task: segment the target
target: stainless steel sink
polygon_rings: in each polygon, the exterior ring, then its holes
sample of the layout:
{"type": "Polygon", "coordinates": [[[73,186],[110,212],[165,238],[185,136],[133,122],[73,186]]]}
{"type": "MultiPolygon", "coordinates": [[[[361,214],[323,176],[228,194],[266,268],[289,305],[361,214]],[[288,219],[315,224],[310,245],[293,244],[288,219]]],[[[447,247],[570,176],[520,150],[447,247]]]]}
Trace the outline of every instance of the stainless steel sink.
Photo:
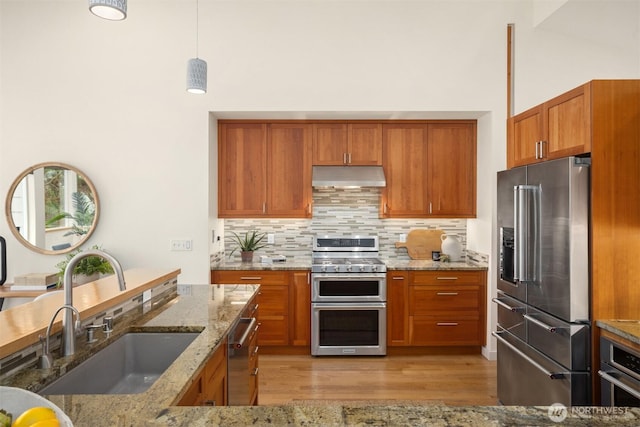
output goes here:
{"type": "Polygon", "coordinates": [[[146,391],[157,379],[189,345],[200,333],[164,333],[132,332],[124,335],[62,376],[51,384],[39,391],[39,395],[80,394],[134,394],[146,391]]]}

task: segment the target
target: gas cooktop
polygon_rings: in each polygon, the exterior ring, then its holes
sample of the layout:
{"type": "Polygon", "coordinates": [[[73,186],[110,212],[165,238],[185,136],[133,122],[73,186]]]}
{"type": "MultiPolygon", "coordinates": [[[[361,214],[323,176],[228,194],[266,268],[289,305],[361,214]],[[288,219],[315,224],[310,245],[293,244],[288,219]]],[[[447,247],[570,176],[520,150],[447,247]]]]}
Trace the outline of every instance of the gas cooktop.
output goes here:
{"type": "Polygon", "coordinates": [[[382,273],[386,272],[386,266],[381,260],[377,258],[379,245],[377,236],[328,236],[315,236],[313,243],[312,272],[321,273],[382,273]]]}

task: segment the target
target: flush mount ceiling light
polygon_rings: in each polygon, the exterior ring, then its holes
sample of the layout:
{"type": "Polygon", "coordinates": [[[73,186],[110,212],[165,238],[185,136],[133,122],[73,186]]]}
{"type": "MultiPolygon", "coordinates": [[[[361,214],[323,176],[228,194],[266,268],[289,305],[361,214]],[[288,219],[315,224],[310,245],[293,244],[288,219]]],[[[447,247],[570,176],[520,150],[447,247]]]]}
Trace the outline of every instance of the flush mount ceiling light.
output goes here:
{"type": "Polygon", "coordinates": [[[123,20],[126,18],[127,6],[127,0],[89,0],[89,10],[94,14],[99,17],[110,20],[123,20]]]}
{"type": "Polygon", "coordinates": [[[198,57],[198,46],[199,42],[198,38],[199,28],[199,12],[198,1],[196,0],[196,58],[189,59],[187,69],[187,91],[196,94],[204,94],[207,90],[207,63],[198,57]]]}

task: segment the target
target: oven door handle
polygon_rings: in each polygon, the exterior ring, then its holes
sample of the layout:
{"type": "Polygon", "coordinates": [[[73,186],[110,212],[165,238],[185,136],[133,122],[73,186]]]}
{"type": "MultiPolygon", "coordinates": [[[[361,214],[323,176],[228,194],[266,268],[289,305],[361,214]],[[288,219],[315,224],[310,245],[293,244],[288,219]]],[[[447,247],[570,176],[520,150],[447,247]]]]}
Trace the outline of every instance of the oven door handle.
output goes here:
{"type": "Polygon", "coordinates": [[[370,309],[381,309],[386,308],[386,302],[312,302],[312,308],[323,308],[340,309],[347,310],[370,309]]]}
{"type": "Polygon", "coordinates": [[[492,331],[492,335],[501,342],[540,371],[548,376],[551,380],[557,379],[561,379],[565,377],[565,373],[559,372],[553,372],[548,370],[510,343],[501,336],[499,335],[502,333],[498,332],[492,331]]]}
{"type": "Polygon", "coordinates": [[[609,382],[615,386],[621,388],[626,392],[632,395],[635,399],[640,399],[640,393],[608,373],[601,370],[599,370],[598,375],[605,380],[609,382]]]}

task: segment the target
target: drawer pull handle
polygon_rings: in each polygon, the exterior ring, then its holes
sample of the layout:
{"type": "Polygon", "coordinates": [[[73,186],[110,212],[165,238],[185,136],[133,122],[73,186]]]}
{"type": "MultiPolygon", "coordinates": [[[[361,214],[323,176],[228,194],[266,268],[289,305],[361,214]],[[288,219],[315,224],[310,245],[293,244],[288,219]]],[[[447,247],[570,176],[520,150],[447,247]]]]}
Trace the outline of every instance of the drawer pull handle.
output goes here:
{"type": "Polygon", "coordinates": [[[203,401],[203,406],[216,406],[216,404],[215,400],[207,400],[203,401]]]}
{"type": "Polygon", "coordinates": [[[438,277],[435,279],[440,280],[458,280],[458,277],[438,277]]]}
{"type": "Polygon", "coordinates": [[[392,280],[404,280],[404,277],[402,276],[394,276],[393,275],[392,280]]]}
{"type": "Polygon", "coordinates": [[[492,301],[498,305],[512,312],[517,313],[523,313],[527,310],[526,309],[525,307],[513,307],[500,300],[499,298],[493,298],[492,301]]]}
{"type": "Polygon", "coordinates": [[[257,355],[259,350],[259,346],[256,346],[253,352],[253,356],[257,355]]]}
{"type": "Polygon", "coordinates": [[[458,292],[437,292],[437,295],[440,296],[457,296],[458,294],[458,292]]]}
{"type": "Polygon", "coordinates": [[[551,333],[553,333],[557,332],[558,327],[549,325],[535,318],[532,315],[526,314],[523,317],[527,320],[544,329],[551,333]]]}
{"type": "Polygon", "coordinates": [[[458,323],[456,322],[437,322],[437,326],[458,326],[458,323]]]}
{"type": "Polygon", "coordinates": [[[258,276],[242,276],[241,275],[240,280],[262,280],[262,277],[258,276]]]}
{"type": "Polygon", "coordinates": [[[256,367],[251,374],[251,376],[258,376],[259,368],[256,367]]]}

